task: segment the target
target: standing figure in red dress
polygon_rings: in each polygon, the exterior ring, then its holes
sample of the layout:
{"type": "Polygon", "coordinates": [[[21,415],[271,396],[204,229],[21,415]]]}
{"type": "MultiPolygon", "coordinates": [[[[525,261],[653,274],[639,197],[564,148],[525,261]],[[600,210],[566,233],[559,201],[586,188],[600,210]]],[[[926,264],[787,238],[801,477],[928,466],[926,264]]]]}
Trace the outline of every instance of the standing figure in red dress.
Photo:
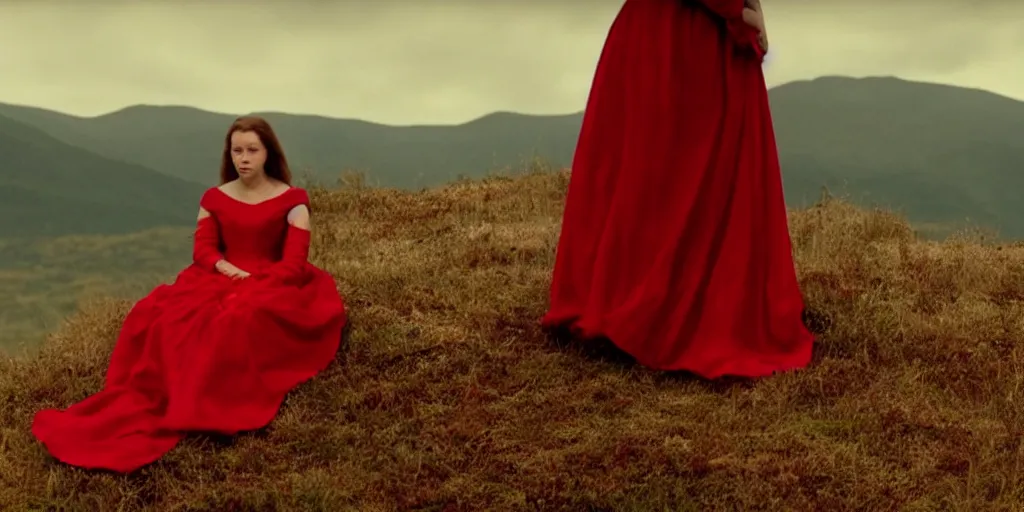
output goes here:
{"type": "Polygon", "coordinates": [[[309,198],[303,189],[291,186],[290,171],[279,141],[266,121],[257,117],[241,117],[229,129],[223,149],[220,186],[208,190],[201,199],[194,242],[193,263],[179,274],[173,284],[159,286],[130,310],[117,338],[102,390],[64,410],[49,409],[36,413],[31,431],[55,458],[74,466],[129,472],[159,459],[192,430],[230,434],[262,428],[274,418],[287,392],[326,368],[334,360],[348,316],[332,276],[307,262],[310,240],[309,198]]]}
{"type": "Polygon", "coordinates": [[[606,338],[644,365],[658,370],[684,370],[709,379],[722,376],[755,377],[805,366],[810,362],[813,337],[801,320],[804,307],[795,272],[768,98],[761,65],[767,46],[761,7],[753,0],[626,0],[611,28],[594,77],[573,164],[551,289],[550,309],[541,322],[548,329],[568,329],[580,338],[606,338]]]}

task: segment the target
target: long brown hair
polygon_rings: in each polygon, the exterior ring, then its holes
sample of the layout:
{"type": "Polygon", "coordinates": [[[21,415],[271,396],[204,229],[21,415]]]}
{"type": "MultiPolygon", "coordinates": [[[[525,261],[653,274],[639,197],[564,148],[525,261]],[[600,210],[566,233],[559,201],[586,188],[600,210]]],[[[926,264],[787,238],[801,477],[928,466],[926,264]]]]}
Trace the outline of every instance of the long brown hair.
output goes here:
{"type": "Polygon", "coordinates": [[[278,138],[268,122],[259,116],[250,115],[240,117],[235,120],[226,134],[221,163],[220,174],[221,184],[226,183],[239,177],[230,154],[232,134],[236,132],[255,132],[267,151],[267,155],[264,170],[267,176],[278,180],[291,186],[291,174],[289,166],[278,138]]]}

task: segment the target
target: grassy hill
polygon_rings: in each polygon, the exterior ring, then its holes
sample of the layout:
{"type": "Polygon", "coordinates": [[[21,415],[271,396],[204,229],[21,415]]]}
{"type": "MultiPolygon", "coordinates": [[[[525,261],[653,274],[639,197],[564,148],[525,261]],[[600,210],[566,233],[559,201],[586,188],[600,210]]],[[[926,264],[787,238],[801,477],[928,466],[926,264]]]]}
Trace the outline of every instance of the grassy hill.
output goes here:
{"type": "Polygon", "coordinates": [[[132,164],[97,155],[55,139],[39,129],[4,117],[0,117],[0,237],[44,236],[74,233],[109,233],[128,232],[159,225],[194,224],[198,198],[203,189],[201,185],[163,174],[132,164]]]}
{"type": "Polygon", "coordinates": [[[597,351],[556,344],[538,330],[537,321],[544,311],[567,174],[536,173],[521,177],[462,183],[420,193],[354,188],[310,191],[317,215],[312,260],[333,274],[354,313],[352,349],[323,375],[294,392],[270,428],[229,441],[194,435],[156,464],[128,477],[74,470],[52,462],[28,434],[30,416],[41,407],[66,406],[99,388],[115,334],[131,303],[124,301],[99,302],[71,317],[37,354],[0,363],[0,507],[9,510],[451,510],[1015,510],[1024,499],[1021,459],[1024,407],[1020,384],[1024,358],[1024,248],[984,245],[965,238],[940,243],[917,240],[899,216],[831,201],[791,214],[791,228],[801,283],[821,337],[814,364],[806,370],[755,382],[709,383],[634,367],[597,351]]]}
{"type": "MultiPolygon", "coordinates": [[[[788,199],[792,206],[803,207],[818,199],[823,184],[841,192],[861,204],[899,208],[916,224],[945,228],[969,222],[998,229],[1009,237],[1024,237],[1024,216],[1018,214],[1016,191],[1024,188],[1024,138],[1024,103],[982,91],[886,78],[859,79],[830,77],[778,86],[770,90],[788,199]]],[[[460,175],[480,177],[485,171],[519,167],[524,160],[539,156],[558,167],[570,165],[582,115],[544,116],[496,113],[459,126],[389,126],[354,120],[265,112],[278,131],[296,168],[333,183],[346,168],[366,172],[373,184],[410,189],[443,184],[460,175]]],[[[136,163],[169,175],[211,186],[216,179],[223,134],[235,116],[182,107],[136,106],[94,118],[81,118],[39,109],[0,104],[0,114],[36,127],[65,142],[108,157],[136,163]]]]}

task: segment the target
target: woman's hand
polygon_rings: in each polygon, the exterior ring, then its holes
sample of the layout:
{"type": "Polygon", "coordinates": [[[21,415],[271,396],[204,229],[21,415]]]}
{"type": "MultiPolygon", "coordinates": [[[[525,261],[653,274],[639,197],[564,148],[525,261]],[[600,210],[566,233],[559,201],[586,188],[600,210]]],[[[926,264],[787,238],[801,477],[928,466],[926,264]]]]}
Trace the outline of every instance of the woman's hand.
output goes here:
{"type": "Polygon", "coordinates": [[[238,280],[250,277],[250,273],[247,272],[230,263],[226,260],[220,260],[215,266],[220,273],[230,278],[238,280]]]}
{"type": "Polygon", "coordinates": [[[758,31],[758,42],[764,52],[768,52],[768,41],[763,13],[760,9],[760,3],[756,0],[748,0],[747,6],[754,4],[756,8],[752,7],[745,7],[742,12],[743,21],[750,26],[758,31]]]}

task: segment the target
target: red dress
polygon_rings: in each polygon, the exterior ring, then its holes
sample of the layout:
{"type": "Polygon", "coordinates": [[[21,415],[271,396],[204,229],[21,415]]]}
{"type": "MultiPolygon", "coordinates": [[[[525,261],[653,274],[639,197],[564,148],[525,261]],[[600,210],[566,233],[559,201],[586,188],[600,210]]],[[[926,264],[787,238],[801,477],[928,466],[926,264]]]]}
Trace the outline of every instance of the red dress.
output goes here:
{"type": "Polygon", "coordinates": [[[332,276],[307,262],[310,233],[287,223],[286,214],[295,206],[308,203],[307,193],[301,188],[292,188],[281,195],[257,204],[239,202],[213,187],[202,196],[201,205],[212,214],[198,222],[193,264],[182,271],[173,284],[160,286],[138,302],[127,315],[116,343],[102,390],[62,411],[53,409],[37,412],[31,431],[57,459],[75,466],[129,472],[154,461],[173,448],[189,430],[230,434],[264,427],[274,418],[287,392],[327,367],[334,360],[347,314],[332,276]],[[253,275],[237,282],[217,272],[213,266],[222,257],[253,275]]]}
{"type": "Polygon", "coordinates": [[[607,338],[642,364],[656,369],[689,371],[709,379],[725,375],[755,377],[804,366],[810,361],[813,338],[802,322],[803,304],[793,264],[779,165],[756,32],[741,21],[744,0],[627,0],[610,30],[592,86],[574,159],[551,289],[550,309],[541,322],[547,328],[569,328],[582,338],[607,338]]]}

